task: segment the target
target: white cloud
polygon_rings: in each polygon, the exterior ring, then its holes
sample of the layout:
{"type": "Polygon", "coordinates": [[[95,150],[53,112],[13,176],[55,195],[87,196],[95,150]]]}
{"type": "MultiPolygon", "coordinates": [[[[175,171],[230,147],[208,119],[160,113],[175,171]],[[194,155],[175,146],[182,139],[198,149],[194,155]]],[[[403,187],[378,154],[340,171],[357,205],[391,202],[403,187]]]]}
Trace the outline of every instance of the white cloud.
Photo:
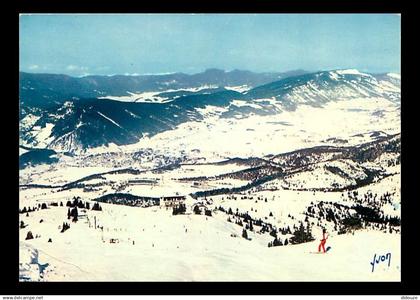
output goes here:
{"type": "Polygon", "coordinates": [[[84,77],[92,75],[93,74],[88,73],[84,73],[76,77],[81,77],[79,78],[84,77]]]}
{"type": "Polygon", "coordinates": [[[34,64],[32,65],[31,65],[27,68],[31,70],[35,70],[39,69],[39,65],[34,64]]]}
{"type": "Polygon", "coordinates": [[[66,70],[73,71],[86,71],[90,68],[84,66],[70,65],[69,64],[66,68],[66,70]]]}

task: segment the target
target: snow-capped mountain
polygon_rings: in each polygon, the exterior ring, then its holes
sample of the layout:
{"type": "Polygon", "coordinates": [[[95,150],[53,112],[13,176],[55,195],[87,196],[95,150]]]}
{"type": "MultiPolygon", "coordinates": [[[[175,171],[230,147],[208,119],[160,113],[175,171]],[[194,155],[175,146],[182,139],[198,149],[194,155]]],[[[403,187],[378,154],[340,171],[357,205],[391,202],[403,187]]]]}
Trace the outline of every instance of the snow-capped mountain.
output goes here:
{"type": "Polygon", "coordinates": [[[69,151],[80,148],[101,146],[112,142],[118,145],[128,144],[138,142],[140,138],[174,128],[183,122],[202,119],[203,117],[197,109],[203,108],[207,105],[227,106],[230,100],[243,95],[233,91],[225,91],[212,94],[202,94],[194,96],[185,96],[168,103],[153,104],[149,103],[131,103],[100,99],[85,99],[81,101],[67,101],[57,109],[50,109],[43,112],[41,117],[37,118],[30,114],[25,116],[22,120],[21,134],[23,141],[34,141],[34,145],[43,145],[49,148],[69,151]]]}
{"type": "Polygon", "coordinates": [[[339,70],[306,74],[300,76],[287,78],[279,81],[270,83],[253,89],[245,93],[248,99],[273,98],[283,103],[281,104],[294,108],[300,104],[322,105],[324,103],[334,100],[346,100],[356,98],[379,97],[394,101],[400,101],[400,79],[392,74],[374,76],[369,74],[363,73],[353,69],[339,70]]]}
{"type": "MultiPolygon", "coordinates": [[[[72,151],[101,146],[110,144],[123,145],[139,142],[144,137],[150,137],[158,133],[174,129],[181,124],[205,119],[209,117],[209,113],[223,119],[239,119],[257,115],[275,115],[285,111],[293,111],[302,104],[320,108],[330,102],[357,99],[365,99],[367,103],[373,99],[384,99],[398,105],[400,100],[400,77],[396,74],[369,75],[355,70],[337,70],[312,73],[289,77],[248,90],[240,92],[223,87],[172,91],[161,93],[150,93],[152,101],[117,101],[102,97],[98,98],[72,99],[48,108],[33,105],[34,101],[27,105],[25,95],[21,99],[21,144],[31,147],[53,149],[59,151],[72,151]],[[157,97],[166,101],[153,101],[153,97],[157,97]]],[[[206,86],[210,87],[210,81],[206,86]]]]}

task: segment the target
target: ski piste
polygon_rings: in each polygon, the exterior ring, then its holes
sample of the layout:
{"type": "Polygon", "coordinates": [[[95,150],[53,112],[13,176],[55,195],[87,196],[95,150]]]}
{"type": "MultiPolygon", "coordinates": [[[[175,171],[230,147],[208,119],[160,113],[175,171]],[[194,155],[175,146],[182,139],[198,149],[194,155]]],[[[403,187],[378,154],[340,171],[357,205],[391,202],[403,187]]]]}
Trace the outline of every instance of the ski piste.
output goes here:
{"type": "Polygon", "coordinates": [[[308,253],[312,254],[326,254],[331,250],[331,246],[329,246],[326,248],[326,252],[321,251],[317,252],[319,251],[312,251],[308,253]]]}

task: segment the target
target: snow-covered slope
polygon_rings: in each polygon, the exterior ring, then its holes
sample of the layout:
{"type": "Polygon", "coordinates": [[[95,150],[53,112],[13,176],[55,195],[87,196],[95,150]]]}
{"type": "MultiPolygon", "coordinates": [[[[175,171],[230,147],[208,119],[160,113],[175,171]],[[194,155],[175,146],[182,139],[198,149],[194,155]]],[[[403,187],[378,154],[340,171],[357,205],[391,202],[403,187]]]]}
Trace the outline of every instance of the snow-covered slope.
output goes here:
{"type": "Polygon", "coordinates": [[[323,108],[315,112],[317,117],[322,112],[322,117],[311,118],[317,124],[324,125],[320,120],[326,122],[336,120],[335,108],[353,110],[355,115],[361,112],[368,112],[374,117],[381,117],[393,108],[398,112],[400,103],[400,90],[399,81],[395,75],[384,75],[376,77],[353,70],[338,70],[290,77],[246,91],[242,88],[210,89],[211,85],[175,91],[159,92],[151,92],[126,96],[111,97],[114,101],[108,99],[73,100],[65,102],[61,107],[35,115],[30,114],[23,118],[21,129],[21,144],[33,147],[48,147],[58,151],[82,151],[89,148],[112,144],[123,145],[131,144],[141,141],[147,136],[152,136],[187,124],[196,121],[207,121],[208,117],[216,115],[221,119],[219,123],[228,129],[229,125],[224,123],[244,118],[250,124],[255,123],[252,116],[267,116],[275,121],[289,118],[294,111],[298,111],[294,116],[305,113],[309,116],[313,107],[323,108]]]}
{"type": "MultiPolygon", "coordinates": [[[[217,91],[219,88],[215,85],[204,85],[198,87],[179,89],[171,89],[163,91],[156,91],[139,93],[135,93],[127,91],[128,96],[111,96],[113,95],[97,97],[100,99],[107,99],[124,102],[151,103],[162,103],[169,102],[182,96],[183,96],[203,91],[203,93],[209,93],[209,91],[217,91]]],[[[240,86],[238,87],[226,88],[233,90],[241,91],[245,89],[246,91],[246,87],[240,86]]]]}
{"type": "MultiPolygon", "coordinates": [[[[20,281],[233,281],[400,281],[400,245],[399,224],[393,223],[400,217],[399,161],[394,158],[398,153],[398,147],[380,145],[397,139],[392,137],[369,144],[352,147],[352,157],[347,147],[338,148],[333,152],[369,163],[371,169],[376,164],[395,174],[374,182],[367,182],[348,193],[340,191],[310,190],[311,184],[305,180],[315,177],[301,174],[293,179],[298,181],[298,189],[283,189],[282,185],[290,179],[285,178],[283,182],[276,179],[238,193],[227,193],[194,199],[187,196],[187,215],[173,215],[171,210],[160,206],[140,207],[101,203],[102,211],[80,208],[77,223],[69,221],[67,202],[77,195],[92,206],[101,196],[117,192],[152,197],[178,194],[183,195],[199,190],[225,187],[236,180],[241,185],[246,185],[250,179],[230,179],[222,174],[240,174],[244,170],[257,170],[259,165],[269,166],[270,161],[261,159],[233,159],[211,164],[185,164],[166,169],[144,170],[127,169],[121,170],[89,169],[84,166],[70,169],[50,167],[44,170],[39,167],[26,169],[21,172],[21,180],[38,185],[22,186],[20,192],[20,209],[37,208],[27,214],[21,212],[20,247],[20,281]],[[242,232],[248,223],[242,218],[244,225],[235,223],[240,217],[228,214],[228,210],[241,214],[246,214],[255,221],[261,220],[275,230],[283,243],[294,235],[280,232],[286,228],[294,229],[302,222],[310,224],[313,235],[318,239],[322,227],[327,228],[330,235],[327,245],[333,248],[327,255],[312,254],[317,250],[318,240],[301,244],[276,247],[267,247],[274,237],[256,222],[253,230],[247,229],[249,240],[242,238],[242,232]],[[364,210],[376,207],[381,215],[397,219],[378,219],[374,222],[366,222],[365,229],[339,234],[345,228],[344,218],[337,221],[307,213],[315,209],[348,217],[365,219],[364,210]],[[389,266],[385,263],[376,265],[373,273],[371,263],[375,256],[388,255],[392,256],[389,266]],[[212,216],[191,214],[196,203],[200,203],[212,211],[212,216]],[[63,222],[70,222],[70,229],[60,233],[63,222]],[[84,178],[77,177],[78,170],[86,172],[84,178]],[[25,240],[30,230],[35,239],[25,240]],[[42,203],[47,203],[47,209],[39,209],[42,203]],[[182,178],[197,178],[187,182],[182,178]],[[299,190],[301,184],[309,190],[299,190]],[[359,214],[360,207],[365,207],[359,214]]],[[[331,160],[331,156],[312,155],[313,160],[306,162],[324,169],[326,165],[338,168],[349,176],[345,183],[357,178],[361,166],[341,159],[331,160]]],[[[291,159],[279,159],[291,153],[272,157],[278,164],[287,162],[300,169],[291,159]]],[[[332,179],[342,174],[335,171],[325,179],[332,179]]]]}
{"type": "Polygon", "coordinates": [[[150,137],[144,138],[135,144],[121,147],[121,151],[126,153],[141,148],[152,148],[158,152],[176,155],[201,156],[211,161],[238,156],[242,157],[261,156],[291,151],[301,148],[322,145],[352,145],[373,139],[370,133],[376,131],[381,131],[391,134],[400,132],[400,110],[390,102],[382,99],[356,99],[351,101],[337,102],[332,102],[321,108],[315,108],[311,106],[303,106],[292,112],[285,112],[272,116],[252,115],[246,118],[223,118],[223,110],[217,111],[214,107],[202,112],[205,117],[202,121],[194,121],[181,124],[173,129],[150,137]],[[198,153],[193,149],[200,149],[198,153]]]}
{"type": "Polygon", "coordinates": [[[273,97],[291,109],[295,109],[297,105],[302,104],[321,105],[324,103],[335,100],[345,100],[357,98],[362,98],[379,97],[398,102],[400,99],[400,88],[395,80],[395,76],[382,76],[380,80],[369,74],[362,73],[356,70],[351,69],[349,70],[340,70],[320,72],[289,78],[258,87],[247,92],[246,93],[248,99],[273,98],[273,97]]]}
{"type": "Polygon", "coordinates": [[[327,255],[310,254],[317,251],[318,241],[297,245],[267,248],[266,244],[267,238],[256,233],[249,232],[250,241],[241,238],[241,228],[233,223],[227,223],[223,213],[214,213],[213,217],[193,215],[173,216],[166,209],[144,208],[135,208],[103,204],[104,212],[89,212],[83,215],[77,223],[70,223],[71,228],[61,234],[57,226],[66,220],[67,209],[58,207],[40,211],[21,218],[29,226],[21,231],[20,280],[65,281],[397,281],[401,280],[400,269],[400,235],[370,231],[362,231],[347,235],[331,235],[327,244],[333,248],[327,255]],[[373,273],[371,263],[375,255],[384,255],[391,252],[392,257],[389,268],[386,263],[378,264],[373,273]],[[41,237],[32,240],[24,241],[28,229],[41,237]],[[102,226],[103,230],[94,228],[94,219],[96,215],[97,226],[102,226]],[[111,239],[119,240],[115,243],[110,243],[111,239]],[[39,266],[44,266],[42,272],[39,266]]]}
{"type": "MultiPolygon", "coordinates": [[[[159,89],[134,90],[124,89],[122,94],[112,92],[127,84],[126,78],[111,78],[109,90],[94,93],[99,99],[66,99],[53,108],[21,106],[19,197],[20,281],[396,281],[400,280],[401,175],[400,78],[398,74],[367,74],[350,69],[319,72],[291,77],[253,88],[249,81],[225,79],[234,74],[241,77],[242,71],[222,72],[213,70],[195,78],[198,84],[193,86],[178,86],[184,75],[171,74],[159,89]],[[329,235],[327,244],[333,248],[325,255],[316,254],[322,228],[326,228],[329,235]],[[185,214],[166,206],[163,197],[178,197],[186,206],[185,214]],[[225,84],[212,86],[202,78],[219,74],[225,84]],[[80,196],[77,221],[69,217],[69,208],[80,196]],[[382,255],[388,260],[371,266],[372,261],[382,255]],[[103,210],[92,210],[93,205],[99,203],[103,210]],[[69,223],[70,227],[63,232],[63,223],[69,223]]],[[[94,77],[88,78],[89,84],[108,80],[94,77]]],[[[140,78],[131,78],[134,86],[140,78]]],[[[72,82],[78,86],[86,81],[72,82]]]]}

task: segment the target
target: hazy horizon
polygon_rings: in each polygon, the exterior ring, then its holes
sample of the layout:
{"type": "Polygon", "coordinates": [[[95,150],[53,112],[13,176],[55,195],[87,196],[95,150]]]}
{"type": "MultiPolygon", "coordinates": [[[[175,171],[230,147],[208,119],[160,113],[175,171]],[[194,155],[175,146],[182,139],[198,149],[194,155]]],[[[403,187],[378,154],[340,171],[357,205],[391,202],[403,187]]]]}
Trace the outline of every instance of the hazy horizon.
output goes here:
{"type": "MultiPolygon", "coordinates": [[[[63,75],[72,77],[76,78],[80,78],[92,76],[102,76],[106,77],[121,76],[157,76],[164,75],[179,74],[194,75],[203,73],[209,70],[218,70],[223,71],[228,73],[235,71],[243,71],[247,72],[247,71],[259,74],[268,73],[285,73],[297,71],[302,71],[310,73],[314,73],[318,72],[339,70],[350,69],[355,69],[353,68],[330,69],[326,70],[307,70],[300,68],[291,70],[269,71],[266,72],[262,71],[260,72],[251,70],[241,69],[226,70],[226,69],[213,68],[209,67],[211,68],[206,68],[200,71],[190,73],[182,72],[173,72],[151,73],[147,73],[139,74],[141,73],[107,74],[83,74],[78,76],[76,75],[68,74],[64,72],[56,73],[51,72],[33,71],[29,71],[19,70],[19,72],[31,74],[40,74],[59,75],[63,75]]],[[[380,74],[393,73],[400,74],[400,72],[392,71],[385,71],[381,72],[364,72],[370,74],[380,74]]]]}
{"type": "Polygon", "coordinates": [[[395,72],[400,74],[400,39],[401,17],[394,14],[179,14],[131,14],[127,15],[75,14],[22,14],[20,18],[20,70],[24,72],[37,73],[64,74],[77,77],[88,75],[110,75],[179,73],[191,74],[199,73],[209,68],[229,70],[237,69],[258,72],[283,72],[299,69],[311,71],[355,68],[362,72],[377,73],[395,72]]]}

